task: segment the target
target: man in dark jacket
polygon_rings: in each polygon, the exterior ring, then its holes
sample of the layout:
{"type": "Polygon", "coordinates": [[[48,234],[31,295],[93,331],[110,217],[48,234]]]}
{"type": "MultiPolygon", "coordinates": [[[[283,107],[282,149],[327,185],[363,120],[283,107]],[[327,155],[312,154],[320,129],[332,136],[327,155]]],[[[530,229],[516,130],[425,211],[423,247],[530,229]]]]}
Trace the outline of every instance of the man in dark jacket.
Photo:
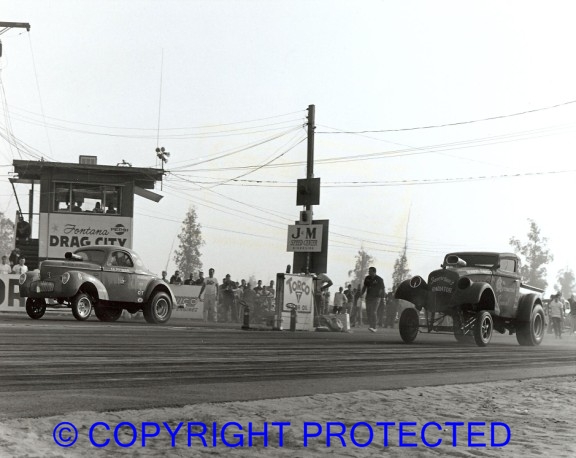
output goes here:
{"type": "Polygon", "coordinates": [[[369,331],[376,332],[377,320],[377,311],[380,300],[384,297],[385,289],[384,282],[382,278],[376,274],[376,267],[370,267],[368,271],[368,276],[366,276],[362,290],[362,296],[366,291],[366,307],[369,324],[369,331]]]}

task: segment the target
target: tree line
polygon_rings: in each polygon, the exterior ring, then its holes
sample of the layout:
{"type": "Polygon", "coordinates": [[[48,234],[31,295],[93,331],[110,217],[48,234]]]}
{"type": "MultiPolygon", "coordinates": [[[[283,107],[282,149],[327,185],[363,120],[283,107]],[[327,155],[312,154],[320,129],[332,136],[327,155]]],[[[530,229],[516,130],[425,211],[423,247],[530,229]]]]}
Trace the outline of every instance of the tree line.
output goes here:
{"type": "MultiPolygon", "coordinates": [[[[509,240],[509,244],[522,261],[520,270],[524,283],[545,290],[548,286],[547,273],[547,266],[553,261],[554,257],[547,245],[548,239],[542,236],[540,228],[534,220],[529,219],[529,228],[526,240],[522,241],[513,236],[509,240]]],[[[370,267],[374,262],[374,258],[361,247],[355,258],[354,268],[348,272],[352,286],[361,285],[370,267]]],[[[565,298],[569,298],[576,289],[576,277],[571,267],[566,267],[558,272],[554,289],[565,298]]],[[[392,276],[392,288],[394,292],[401,282],[411,277],[408,265],[407,249],[406,245],[395,261],[392,276]]]]}

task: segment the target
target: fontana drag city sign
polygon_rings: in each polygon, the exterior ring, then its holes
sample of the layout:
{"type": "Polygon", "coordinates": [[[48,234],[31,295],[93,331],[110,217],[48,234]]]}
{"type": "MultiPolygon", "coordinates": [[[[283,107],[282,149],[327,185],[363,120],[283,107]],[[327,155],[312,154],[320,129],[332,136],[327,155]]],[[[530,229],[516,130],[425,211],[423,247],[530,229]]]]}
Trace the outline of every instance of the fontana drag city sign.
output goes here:
{"type": "Polygon", "coordinates": [[[80,247],[104,245],[116,245],[120,247],[132,248],[132,218],[128,217],[83,214],[76,217],[72,214],[40,213],[40,240],[39,253],[40,257],[58,258],[63,257],[67,251],[72,251],[80,247]]]}

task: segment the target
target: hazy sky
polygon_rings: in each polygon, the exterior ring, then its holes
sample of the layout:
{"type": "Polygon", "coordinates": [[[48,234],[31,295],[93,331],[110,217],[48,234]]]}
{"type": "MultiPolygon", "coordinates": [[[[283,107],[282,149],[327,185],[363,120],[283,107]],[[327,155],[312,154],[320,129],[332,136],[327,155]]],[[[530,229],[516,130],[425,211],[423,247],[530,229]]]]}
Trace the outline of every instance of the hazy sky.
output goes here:
{"type": "MultiPolygon", "coordinates": [[[[196,206],[206,244],[202,249],[204,268],[215,267],[218,279],[229,273],[237,280],[253,275],[267,282],[293,262],[286,250],[287,225],[298,218],[295,182],[306,175],[306,107],[316,105],[315,176],[322,179],[321,203],[314,210],[315,219],[330,219],[329,274],[342,287],[361,246],[376,259],[375,265],[390,288],[392,269],[408,235],[408,259],[411,272],[425,275],[439,265],[445,252],[456,250],[510,251],[509,238],[526,238],[529,217],[538,223],[556,259],[549,269],[551,287],[560,268],[575,267],[573,200],[576,174],[576,68],[574,50],[576,4],[572,1],[248,1],[217,0],[195,1],[6,1],[0,11],[0,21],[30,22],[31,32],[15,29],[1,35],[3,55],[0,59],[3,110],[0,122],[0,209],[13,219],[17,207],[8,180],[12,160],[34,158],[76,163],[80,154],[97,155],[100,164],[115,164],[124,160],[140,167],[157,166],[154,148],[164,146],[171,154],[159,204],[136,197],[134,247],[152,270],[159,273],[165,266],[187,208],[196,206]],[[18,139],[20,147],[11,146],[4,138],[18,139]]],[[[19,199],[26,201],[26,187],[18,186],[19,199]]]]}

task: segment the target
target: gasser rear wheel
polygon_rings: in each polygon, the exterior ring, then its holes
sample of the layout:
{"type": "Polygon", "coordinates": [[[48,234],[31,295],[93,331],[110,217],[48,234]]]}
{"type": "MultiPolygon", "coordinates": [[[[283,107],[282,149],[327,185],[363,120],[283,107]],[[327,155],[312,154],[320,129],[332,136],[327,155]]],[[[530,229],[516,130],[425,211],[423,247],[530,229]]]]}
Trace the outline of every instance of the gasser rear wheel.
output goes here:
{"type": "Polygon", "coordinates": [[[542,342],[546,328],[545,321],[544,312],[541,305],[537,304],[532,310],[529,322],[521,323],[518,325],[516,333],[517,340],[520,345],[527,346],[534,346],[538,345],[542,342]]]}
{"type": "Polygon", "coordinates": [[[491,339],[494,327],[493,319],[491,315],[488,311],[484,310],[477,313],[475,320],[474,327],[474,340],[478,346],[487,346],[491,339]]]}
{"type": "Polygon", "coordinates": [[[118,307],[111,307],[98,305],[94,307],[94,311],[96,316],[100,321],[107,322],[113,322],[118,320],[122,314],[122,309],[118,307]]]}
{"type": "Polygon", "coordinates": [[[76,319],[80,321],[84,321],[88,319],[92,313],[93,305],[91,297],[87,293],[80,292],[73,297],[71,302],[73,315],[76,319]]]}
{"type": "Polygon", "coordinates": [[[171,316],[173,304],[171,298],[167,293],[158,290],[143,307],[143,312],[145,320],[149,323],[156,324],[162,324],[167,322],[171,316]]]}
{"type": "Polygon", "coordinates": [[[399,323],[399,329],[400,335],[402,339],[405,343],[412,343],[416,338],[419,332],[419,318],[418,311],[413,308],[408,308],[403,310],[400,316],[399,323]]]}
{"type": "Polygon", "coordinates": [[[29,317],[33,319],[39,319],[43,317],[46,311],[46,306],[44,300],[42,299],[27,298],[26,303],[26,311],[29,317]]]}

